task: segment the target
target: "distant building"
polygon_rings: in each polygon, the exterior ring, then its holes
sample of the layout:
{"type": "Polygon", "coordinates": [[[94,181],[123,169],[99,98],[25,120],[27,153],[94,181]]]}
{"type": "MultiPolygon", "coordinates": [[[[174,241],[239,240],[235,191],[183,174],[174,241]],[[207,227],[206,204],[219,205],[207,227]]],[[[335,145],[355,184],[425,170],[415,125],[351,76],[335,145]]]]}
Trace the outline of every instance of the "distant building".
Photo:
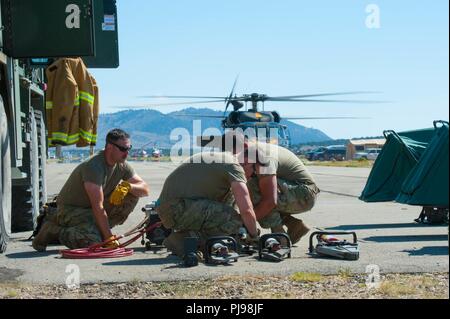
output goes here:
{"type": "Polygon", "coordinates": [[[370,148],[381,148],[383,147],[385,143],[385,139],[383,138],[381,139],[368,139],[350,140],[347,145],[346,155],[346,159],[348,160],[352,160],[357,152],[363,152],[370,148]]]}

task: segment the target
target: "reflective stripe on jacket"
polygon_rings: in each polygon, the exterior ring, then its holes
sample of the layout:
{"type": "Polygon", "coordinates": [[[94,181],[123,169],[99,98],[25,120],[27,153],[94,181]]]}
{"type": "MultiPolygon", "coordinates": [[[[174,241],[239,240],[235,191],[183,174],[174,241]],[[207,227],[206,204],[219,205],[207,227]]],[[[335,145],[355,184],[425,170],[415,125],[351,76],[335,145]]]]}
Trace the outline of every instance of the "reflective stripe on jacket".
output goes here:
{"type": "Polygon", "coordinates": [[[98,88],[94,78],[89,73],[84,63],[81,58],[63,58],[56,61],[46,69],[48,88],[46,94],[47,125],[49,142],[49,146],[62,145],[69,145],[76,144],[80,147],[84,146],[95,145],[97,138],[97,123],[99,110],[98,105],[98,88]]]}

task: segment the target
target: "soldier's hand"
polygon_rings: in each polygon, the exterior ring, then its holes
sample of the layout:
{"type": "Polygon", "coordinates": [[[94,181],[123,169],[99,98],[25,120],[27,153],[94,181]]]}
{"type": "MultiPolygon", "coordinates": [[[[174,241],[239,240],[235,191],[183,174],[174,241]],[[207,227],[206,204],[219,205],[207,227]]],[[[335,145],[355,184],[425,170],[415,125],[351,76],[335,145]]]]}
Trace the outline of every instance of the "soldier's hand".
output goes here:
{"type": "Polygon", "coordinates": [[[257,228],[258,233],[254,236],[251,236],[249,232],[248,235],[245,241],[247,245],[255,246],[255,247],[259,245],[260,234],[260,230],[258,229],[257,228]]]}
{"type": "Polygon", "coordinates": [[[103,244],[103,248],[114,249],[119,247],[120,245],[120,243],[115,238],[117,237],[113,235],[106,240],[110,242],[107,242],[104,246],[103,244]]]}
{"type": "Polygon", "coordinates": [[[122,204],[124,199],[129,192],[131,188],[131,184],[130,183],[126,181],[122,181],[119,185],[116,186],[110,197],[110,203],[113,205],[117,206],[122,204]]]}

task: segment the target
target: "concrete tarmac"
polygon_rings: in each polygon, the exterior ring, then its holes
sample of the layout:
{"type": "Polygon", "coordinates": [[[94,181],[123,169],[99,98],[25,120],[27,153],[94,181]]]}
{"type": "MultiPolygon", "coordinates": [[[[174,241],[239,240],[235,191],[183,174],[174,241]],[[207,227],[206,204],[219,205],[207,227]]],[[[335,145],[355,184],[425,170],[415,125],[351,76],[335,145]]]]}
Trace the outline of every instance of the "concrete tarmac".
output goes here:
{"type": "MultiPolygon", "coordinates": [[[[79,269],[81,284],[87,283],[142,281],[164,281],[208,278],[229,275],[288,275],[297,272],[311,272],[325,274],[335,274],[341,272],[364,273],[377,269],[382,273],[396,273],[449,272],[448,226],[432,226],[416,224],[414,220],[419,214],[422,207],[408,206],[390,202],[386,203],[365,203],[357,199],[363,188],[370,170],[363,168],[344,168],[308,166],[321,190],[318,200],[312,211],[299,215],[313,230],[342,231],[356,231],[360,245],[360,258],[356,261],[348,261],[313,257],[308,254],[308,238],[304,238],[293,247],[292,258],[278,263],[257,260],[257,256],[248,256],[239,258],[238,262],[227,265],[210,266],[200,263],[197,267],[185,268],[179,265],[180,260],[163,249],[156,253],[145,251],[139,240],[130,246],[136,251],[129,257],[114,259],[76,260],[62,259],[59,254],[60,246],[49,246],[47,252],[41,253],[34,251],[27,239],[32,232],[14,233],[5,254],[0,255],[0,282],[10,280],[33,284],[66,284],[79,269]]],[[[144,204],[157,199],[165,179],[177,165],[172,163],[145,162],[131,162],[136,171],[151,186],[151,194],[149,198],[141,199],[137,207],[125,224],[114,229],[114,233],[121,234],[135,226],[145,215],[140,211],[144,204]]],[[[73,169],[77,164],[52,164],[47,165],[49,194],[57,194],[73,169]]]]}

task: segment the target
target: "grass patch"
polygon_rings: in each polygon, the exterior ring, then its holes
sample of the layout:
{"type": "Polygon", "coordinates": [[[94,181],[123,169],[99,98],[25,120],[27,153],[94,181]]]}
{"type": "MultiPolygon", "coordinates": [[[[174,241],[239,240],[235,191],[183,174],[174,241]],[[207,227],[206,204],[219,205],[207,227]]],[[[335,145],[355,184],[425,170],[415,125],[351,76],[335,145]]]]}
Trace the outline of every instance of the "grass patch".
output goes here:
{"type": "Polygon", "coordinates": [[[318,282],[323,280],[323,276],[322,275],[317,273],[313,273],[297,272],[298,273],[294,273],[290,278],[292,281],[301,282],[318,282]]]}
{"type": "Polygon", "coordinates": [[[403,297],[405,297],[413,295],[417,293],[417,289],[410,284],[403,283],[399,283],[387,281],[382,283],[381,282],[380,288],[379,286],[378,292],[385,296],[396,298],[403,297]]]}
{"type": "Polygon", "coordinates": [[[341,268],[343,269],[339,269],[338,273],[339,277],[341,277],[343,279],[347,280],[351,278],[352,278],[353,274],[351,270],[348,268],[341,268]]]}
{"type": "Polygon", "coordinates": [[[358,286],[358,288],[362,289],[367,287],[368,286],[364,283],[359,283],[358,286]]]}
{"type": "Polygon", "coordinates": [[[371,298],[426,299],[448,299],[448,273],[424,274],[386,274],[377,287],[365,286],[365,275],[352,274],[349,268],[343,267],[338,270],[338,275],[323,275],[311,272],[297,272],[287,276],[245,275],[228,275],[210,279],[205,278],[185,281],[142,282],[134,278],[129,282],[123,283],[103,283],[82,285],[79,290],[68,290],[64,285],[36,286],[23,285],[15,282],[7,283],[0,283],[0,298],[12,299],[47,298],[86,299],[99,298],[103,299],[118,298],[131,298],[135,299],[144,298],[166,299],[171,298],[207,299],[212,298],[225,299],[243,298],[260,299],[338,298],[365,299],[371,298]]]}
{"type": "Polygon", "coordinates": [[[339,167],[345,167],[366,168],[371,168],[373,165],[373,161],[365,160],[352,160],[348,161],[303,161],[305,165],[312,166],[320,166],[339,167]]]}
{"type": "Polygon", "coordinates": [[[295,295],[290,293],[291,292],[286,292],[266,291],[259,291],[255,292],[250,292],[246,297],[246,298],[255,299],[290,299],[295,298],[295,295]]]}
{"type": "Polygon", "coordinates": [[[169,294],[178,298],[188,298],[190,297],[195,298],[201,295],[207,291],[211,291],[209,282],[207,281],[203,282],[203,285],[199,285],[198,283],[187,281],[182,281],[178,282],[161,282],[156,285],[156,290],[166,294],[169,294]]]}
{"type": "Polygon", "coordinates": [[[154,162],[171,162],[171,157],[169,156],[162,156],[158,158],[154,158],[152,157],[148,159],[147,160],[147,161],[154,162]]]}
{"type": "Polygon", "coordinates": [[[14,298],[18,297],[19,293],[15,290],[10,290],[6,293],[6,297],[9,298],[14,298]]]}
{"type": "Polygon", "coordinates": [[[387,280],[381,283],[380,287],[378,289],[378,293],[384,296],[393,298],[412,297],[421,296],[424,298],[446,298],[445,295],[448,296],[448,290],[444,296],[439,292],[435,291],[440,284],[439,280],[431,276],[423,275],[414,275],[406,280],[403,278],[398,278],[387,280]]]}
{"type": "Polygon", "coordinates": [[[15,283],[0,283],[0,300],[3,296],[3,298],[17,298],[19,295],[19,291],[21,287],[15,283]]]}
{"type": "Polygon", "coordinates": [[[439,282],[433,278],[427,277],[416,277],[418,278],[414,278],[410,281],[410,285],[421,288],[430,288],[434,287],[439,284],[439,282]]]}

